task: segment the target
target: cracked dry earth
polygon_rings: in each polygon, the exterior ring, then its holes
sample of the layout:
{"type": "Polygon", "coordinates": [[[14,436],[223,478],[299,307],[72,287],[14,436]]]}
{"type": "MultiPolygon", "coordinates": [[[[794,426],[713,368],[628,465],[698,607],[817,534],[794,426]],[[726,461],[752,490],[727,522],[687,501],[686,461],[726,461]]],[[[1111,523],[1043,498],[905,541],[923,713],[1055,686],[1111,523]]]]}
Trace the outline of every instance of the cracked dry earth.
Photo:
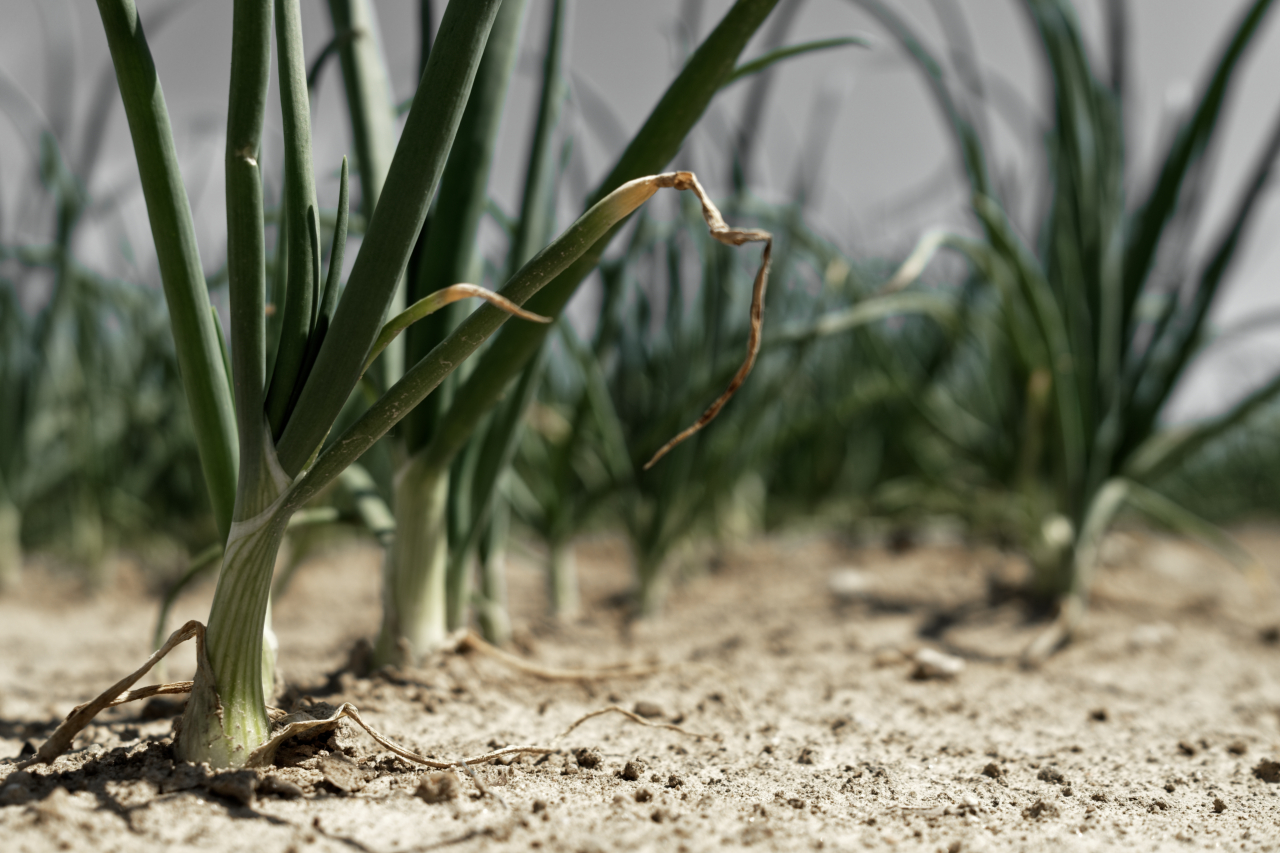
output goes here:
{"type": "MultiPolygon", "coordinates": [[[[1122,533],[1110,539],[1087,635],[1036,672],[1019,670],[1015,655],[1041,628],[998,592],[1020,571],[1016,560],[991,549],[938,543],[896,554],[816,534],[759,539],[714,557],[706,571],[681,586],[663,617],[630,629],[615,603],[628,584],[624,546],[614,539],[589,539],[577,549],[589,617],[567,628],[547,624],[536,559],[514,559],[509,571],[520,655],[560,668],[657,661],[671,666],[644,677],[571,684],[542,682],[474,654],[445,656],[420,669],[359,678],[342,671],[352,646],[376,627],[379,553],[351,546],[304,565],[274,612],[291,707],[352,701],[374,727],[423,754],[451,760],[510,743],[551,745],[559,751],[475,768],[488,796],[466,775],[438,776],[390,756],[348,726],[289,747],[272,770],[217,773],[170,758],[171,706],[157,700],[107,711],[54,765],[17,772],[11,759],[49,733],[57,720],[143,660],[155,607],[123,562],[115,592],[86,599],[58,574],[31,567],[19,595],[0,600],[0,844],[4,851],[223,850],[283,851],[545,850],[1137,850],[1280,850],[1280,719],[1280,609],[1273,591],[1280,571],[1280,533],[1256,528],[1239,532],[1270,573],[1267,583],[1251,582],[1194,547],[1148,533],[1122,533]],[[613,703],[711,737],[700,739],[606,715],[590,720],[559,742],[554,736],[577,716],[613,703]]],[[[205,616],[210,587],[183,598],[171,624],[205,616]]],[[[194,657],[184,648],[167,665],[163,680],[189,677],[194,657]]]]}

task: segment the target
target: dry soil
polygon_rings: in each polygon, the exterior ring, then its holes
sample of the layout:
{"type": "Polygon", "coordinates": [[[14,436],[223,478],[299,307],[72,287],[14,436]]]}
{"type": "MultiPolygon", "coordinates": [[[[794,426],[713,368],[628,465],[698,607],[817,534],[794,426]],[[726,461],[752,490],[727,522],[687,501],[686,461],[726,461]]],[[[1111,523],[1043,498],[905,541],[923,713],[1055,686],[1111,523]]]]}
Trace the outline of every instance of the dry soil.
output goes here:
{"type": "MultiPolygon", "coordinates": [[[[553,746],[557,752],[476,768],[488,797],[466,776],[443,780],[396,758],[350,727],[294,747],[269,772],[214,773],[170,758],[171,707],[156,700],[109,710],[55,764],[17,772],[13,758],[44,738],[72,706],[95,695],[145,659],[155,607],[123,562],[117,590],[89,598],[58,572],[32,567],[17,595],[0,600],[0,842],[3,851],[125,851],[722,850],[1280,850],[1280,748],[1280,607],[1272,590],[1280,573],[1280,533],[1254,528],[1239,535],[1262,560],[1271,579],[1250,581],[1195,547],[1141,532],[1111,538],[1086,636],[1034,672],[1019,668],[1016,654],[1043,626],[1002,593],[1019,574],[1018,560],[988,548],[936,543],[897,553],[818,535],[762,539],[715,556],[702,575],[680,586],[663,616],[632,627],[619,604],[628,585],[625,551],[616,539],[587,540],[577,549],[589,616],[568,627],[547,622],[536,558],[513,559],[510,572],[519,655],[551,667],[596,667],[622,662],[663,664],[653,675],[578,683],[546,683],[474,654],[449,654],[416,670],[357,677],[345,669],[352,647],[377,626],[379,553],[353,546],[304,565],[274,612],[291,707],[352,701],[374,726],[419,752],[450,760],[514,743],[553,746]],[[555,735],[580,715],[614,703],[707,737],[639,726],[615,714],[593,718],[560,741],[555,735]]],[[[207,586],[182,599],[171,623],[205,616],[211,591],[207,586]]],[[[190,678],[194,654],[180,649],[162,677],[190,678]]]]}

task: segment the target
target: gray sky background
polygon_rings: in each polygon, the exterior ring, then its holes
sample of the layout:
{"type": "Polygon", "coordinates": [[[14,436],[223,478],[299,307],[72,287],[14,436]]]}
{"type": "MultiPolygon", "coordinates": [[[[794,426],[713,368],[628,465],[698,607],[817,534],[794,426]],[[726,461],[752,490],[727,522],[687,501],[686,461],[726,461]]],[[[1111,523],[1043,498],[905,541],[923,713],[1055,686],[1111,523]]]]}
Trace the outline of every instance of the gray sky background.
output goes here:
{"type": "MultiPolygon", "coordinates": [[[[941,224],[969,228],[964,191],[956,173],[948,137],[917,74],[875,24],[849,0],[806,0],[789,41],[867,33],[878,40],[874,50],[843,49],[792,60],[780,69],[753,168],[757,191],[768,198],[786,198],[814,122],[831,122],[830,140],[814,205],[816,228],[856,256],[901,256],[925,228],[941,224]]],[[[580,178],[595,183],[649,111],[678,67],[680,0],[576,0],[568,56],[577,104],[607,100],[616,122],[573,118],[580,178]]],[[[222,148],[231,19],[229,0],[194,0],[161,30],[149,35],[173,119],[207,270],[220,267],[223,245],[222,148]]],[[[1145,180],[1168,128],[1169,116],[1195,89],[1245,0],[1132,0],[1132,156],[1145,180]]],[[[0,68],[42,108],[50,106],[50,49],[42,37],[42,16],[74,32],[72,92],[52,99],[74,121],[87,113],[100,76],[111,72],[95,6],[87,0],[0,0],[0,68]]],[[[1225,127],[1205,222],[1214,225],[1239,192],[1241,180],[1280,106],[1280,20],[1273,14],[1249,58],[1225,127]]],[[[124,202],[116,219],[85,238],[78,249],[85,261],[123,276],[154,276],[150,240],[122,111],[114,104],[102,164],[89,189],[97,196],[119,193],[124,202]],[[119,249],[125,233],[136,259],[131,266],[119,249]]],[[[962,0],[989,85],[1006,89],[1043,116],[1048,110],[1034,36],[1015,0],[962,0]]],[[[1280,363],[1280,327],[1216,349],[1193,372],[1174,407],[1176,417],[1195,416],[1236,397],[1280,363]]],[[[505,209],[514,211],[534,104],[546,2],[529,0],[521,61],[508,100],[492,194],[505,209]]],[[[1216,320],[1220,327],[1280,306],[1280,204],[1272,191],[1264,204],[1216,320]]],[[[33,168],[28,147],[10,123],[0,120],[0,242],[49,234],[48,217],[33,216],[29,198],[33,168]]],[[[727,193],[728,141],[738,119],[744,85],[721,95],[694,135],[686,156],[714,197],[727,193]]],[[[337,64],[325,72],[314,120],[321,205],[336,201],[336,167],[349,146],[337,64]]],[[[376,0],[396,97],[408,97],[417,81],[417,0],[376,0]]],[[[995,161],[1003,165],[1015,208],[1021,200],[1016,189],[1042,151],[1026,131],[995,118],[995,161]]],[[[308,54],[314,57],[331,35],[327,8],[323,0],[302,0],[308,54]]],[[[939,28],[929,0],[890,0],[940,46],[939,28]]],[[[1101,46],[1101,0],[1077,0],[1077,8],[1093,48],[1101,46]]],[[[279,111],[269,115],[264,158],[269,179],[278,180],[279,111]]],[[[729,0],[703,0],[699,36],[704,35],[731,5],[729,0]]],[[[145,23],[167,2],[137,0],[145,23]]],[[[565,200],[563,225],[574,212],[565,200]]]]}

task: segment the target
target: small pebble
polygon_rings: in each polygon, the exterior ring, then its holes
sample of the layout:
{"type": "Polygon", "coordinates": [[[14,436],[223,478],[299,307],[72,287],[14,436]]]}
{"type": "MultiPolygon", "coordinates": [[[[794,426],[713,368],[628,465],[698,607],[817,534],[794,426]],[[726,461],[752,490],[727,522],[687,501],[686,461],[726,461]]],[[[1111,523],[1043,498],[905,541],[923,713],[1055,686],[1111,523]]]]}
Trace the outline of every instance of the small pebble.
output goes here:
{"type": "Polygon", "coordinates": [[[653,702],[645,701],[638,701],[633,708],[633,712],[638,716],[649,719],[665,717],[666,715],[664,709],[659,705],[653,702]]]}
{"type": "Polygon", "coordinates": [[[844,568],[833,571],[828,577],[828,589],[836,598],[844,600],[851,600],[867,595],[872,589],[874,582],[874,576],[865,571],[851,568],[844,568]]]}
{"type": "Polygon", "coordinates": [[[1137,651],[1161,647],[1169,643],[1176,637],[1177,631],[1171,624],[1161,622],[1143,625],[1134,628],[1129,634],[1128,643],[1130,650],[1137,651]]]}
{"type": "Polygon", "coordinates": [[[911,678],[915,680],[942,680],[954,678],[964,670],[965,662],[960,658],[926,647],[918,650],[913,657],[915,665],[911,673],[911,678]]]}

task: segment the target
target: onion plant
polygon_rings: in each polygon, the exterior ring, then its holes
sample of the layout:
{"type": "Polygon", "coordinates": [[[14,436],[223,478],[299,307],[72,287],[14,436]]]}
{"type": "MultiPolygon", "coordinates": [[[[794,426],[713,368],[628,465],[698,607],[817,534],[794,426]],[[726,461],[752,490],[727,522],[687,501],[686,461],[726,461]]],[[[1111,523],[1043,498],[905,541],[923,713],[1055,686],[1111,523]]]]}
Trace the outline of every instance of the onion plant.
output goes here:
{"type": "MultiPolygon", "coordinates": [[[[450,609],[456,622],[466,598],[462,576],[467,548],[454,548],[453,608],[448,607],[448,482],[451,468],[504,392],[542,345],[547,327],[521,323],[526,329],[506,328],[485,351],[476,367],[441,401],[420,413],[408,429],[413,455],[397,479],[396,511],[400,526],[395,548],[400,556],[389,563],[384,622],[374,661],[381,663],[417,657],[441,642],[448,631],[450,609]],[[415,520],[406,530],[406,518],[415,520]]],[[[713,96],[734,73],[739,54],[778,0],[738,0],[686,64],[587,204],[592,210],[642,176],[659,170],[672,159],[713,96]]],[[[472,228],[484,206],[483,159],[473,159],[488,148],[498,116],[493,96],[468,105],[473,144],[455,154],[459,163],[458,193],[447,198],[444,185],[423,254],[419,280],[427,273],[437,276],[420,288],[439,286],[472,266],[470,241],[441,241],[443,253],[432,252],[437,225],[445,235],[457,227],[472,228]]],[[[555,317],[598,261],[611,236],[621,224],[620,218],[579,254],[530,304],[531,311],[555,317]]],[[[506,83],[497,73],[509,67],[509,54],[494,49],[489,67],[495,72],[494,89],[506,83]]],[[[544,75],[543,116],[554,102],[557,75],[544,75]]],[[[424,344],[409,343],[409,348],[432,346],[448,326],[423,329],[424,344]]],[[[484,506],[472,506],[470,498],[456,500],[482,522],[484,506]]],[[[548,156],[540,154],[532,161],[531,176],[548,167],[548,156]]],[[[495,446],[511,448],[509,429],[495,434],[495,446]]],[[[526,191],[526,208],[537,211],[537,192],[526,191]]],[[[538,134],[550,134],[555,125],[543,120],[538,134]]],[[[526,215],[528,238],[538,233],[526,215]]],[[[530,185],[536,188],[547,179],[530,177],[530,185]]],[[[466,524],[477,535],[483,528],[476,524],[466,524]]],[[[443,28],[431,55],[440,49],[443,28]]],[[[464,333],[465,322],[451,337],[464,333]]],[[[481,496],[493,487],[481,486],[481,496]]]]}
{"type": "MultiPolygon", "coordinates": [[[[339,283],[343,239],[336,239],[327,272],[322,268],[311,153],[309,103],[297,0],[235,0],[233,16],[231,76],[225,160],[231,329],[226,351],[209,305],[164,99],[136,9],[131,0],[100,0],[98,5],[123,98],[169,304],[182,373],[215,508],[226,529],[223,561],[205,635],[208,666],[200,666],[174,748],[182,758],[224,766],[242,765],[269,734],[264,685],[264,629],[276,552],[291,515],[317,494],[417,405],[527,301],[542,314],[557,314],[624,219],[663,186],[697,191],[712,222],[719,217],[693,177],[684,172],[645,178],[668,160],[774,1],[739,0],[674,85],[583,217],[517,270],[504,287],[409,369],[339,436],[328,437],[348,398],[376,356],[401,327],[462,295],[451,289],[430,294],[384,326],[384,320],[444,170],[502,2],[489,0],[449,3],[345,288],[339,283]],[[288,264],[281,333],[275,357],[269,362],[265,344],[266,254],[260,156],[274,21],[286,163],[284,214],[288,264]]],[[[511,334],[509,328],[486,352],[438,426],[420,464],[428,469],[448,462],[540,341],[540,334],[511,334]]],[[[721,221],[722,238],[739,243],[764,237],[727,230],[721,221]]],[[[763,293],[767,253],[756,287],[763,293]]]]}
{"type": "MultiPolygon", "coordinates": [[[[512,500],[518,516],[544,539],[548,550],[548,593],[553,614],[571,615],[578,600],[571,548],[572,536],[601,516],[622,521],[630,536],[636,573],[635,602],[638,614],[658,610],[671,577],[670,557],[696,534],[740,536],[746,528],[763,523],[764,483],[821,440],[845,455],[851,421],[868,416],[897,393],[862,345],[861,335],[884,336],[878,320],[891,316],[911,327],[926,326],[920,358],[936,348],[938,325],[900,316],[924,310],[946,319],[952,315],[951,299],[926,293],[876,294],[879,285],[853,271],[847,259],[803,224],[809,177],[821,171],[820,140],[807,151],[791,205],[771,205],[758,200],[743,185],[750,126],[736,138],[735,175],[741,186],[726,206],[778,236],[768,308],[772,324],[750,387],[743,389],[717,431],[699,436],[675,452],[671,463],[649,471],[645,463],[656,446],[736,369],[722,354],[737,351],[749,334],[742,303],[742,271],[700,230],[697,211],[685,207],[674,226],[644,215],[620,256],[601,265],[604,299],[589,342],[564,325],[518,458],[512,500]],[[780,463],[768,461],[781,453],[792,454],[780,463]]],[[[753,80],[745,123],[761,121],[760,85],[768,76],[753,80]]],[[[779,13],[767,41],[780,45],[791,19],[779,13]]],[[[899,348],[910,340],[904,333],[891,334],[899,348]]],[[[780,47],[765,57],[787,53],[780,47]]]]}
{"type": "MultiPolygon", "coordinates": [[[[1239,559],[1240,550],[1152,487],[1159,477],[1280,392],[1280,378],[1274,378],[1222,414],[1194,425],[1162,426],[1160,414],[1196,354],[1280,151],[1280,115],[1253,164],[1243,189],[1202,258],[1191,252],[1203,190],[1223,122],[1224,107],[1273,3],[1257,0],[1246,5],[1212,65],[1190,110],[1180,117],[1155,172],[1145,184],[1136,183],[1125,150],[1126,66],[1125,3],[1110,3],[1107,65],[1100,68],[1086,48],[1072,7],[1064,0],[1025,0],[1023,7],[1039,38],[1039,53],[1052,88],[1053,119],[1048,134],[1048,195],[1022,236],[1007,211],[987,162],[979,86],[938,60],[905,20],[880,0],[860,0],[899,40],[923,73],[950,126],[971,187],[981,238],[936,234],[922,240],[913,269],[939,247],[953,248],[967,258],[988,297],[984,322],[973,327],[969,385],[939,386],[921,404],[929,422],[962,457],[979,463],[994,484],[1013,492],[1030,517],[1021,541],[1036,560],[1035,582],[1040,596],[1066,598],[1060,622],[1028,652],[1037,660],[1071,633],[1082,614],[1102,537],[1118,511],[1127,505],[1206,538],[1239,559]]],[[[964,57],[963,42],[953,42],[952,56],[964,57]]]]}
{"type": "MultiPolygon", "coordinates": [[[[441,644],[448,626],[446,593],[449,561],[450,463],[430,464],[420,454],[453,393],[452,381],[446,381],[428,401],[408,416],[401,430],[405,462],[396,473],[394,501],[398,532],[388,558],[383,621],[375,649],[376,666],[400,659],[406,643],[412,658],[441,644]]],[[[425,298],[458,282],[475,281],[476,242],[488,195],[488,183],[505,96],[518,48],[524,9],[523,0],[504,0],[477,72],[476,82],[461,121],[458,139],[445,166],[435,210],[424,237],[412,285],[414,298],[425,298]]],[[[456,306],[408,329],[405,344],[410,361],[421,358],[446,338],[460,319],[456,306]]]]}
{"type": "MultiPolygon", "coordinates": [[[[530,370],[522,380],[540,378],[536,402],[528,409],[513,470],[509,500],[517,518],[542,539],[547,548],[546,585],[550,616],[568,622],[581,615],[581,601],[572,539],[599,517],[610,518],[620,492],[630,485],[634,474],[633,463],[598,359],[567,322],[559,325],[558,347],[546,346],[536,364],[537,376],[530,370]]],[[[603,268],[605,282],[615,276],[613,262],[603,268]]]]}
{"type": "MultiPolygon", "coordinates": [[[[470,511],[449,514],[465,523],[450,526],[460,545],[450,548],[449,625],[454,628],[464,621],[458,603],[465,600],[469,550],[479,543],[494,542],[497,537],[483,533],[486,520],[506,505],[493,492],[501,472],[487,462],[521,448],[520,476],[508,481],[520,518],[544,536],[548,544],[547,588],[552,614],[562,619],[574,616],[580,604],[571,541],[576,532],[610,502],[606,499],[633,483],[633,465],[609,397],[598,356],[564,323],[560,325],[559,365],[545,341],[538,356],[529,362],[513,394],[473,438],[455,465],[453,476],[479,474],[455,492],[469,502],[470,511]],[[556,419],[555,404],[564,403],[560,413],[568,418],[567,429],[535,430],[520,438],[530,395],[565,385],[572,401],[557,395],[550,409],[545,398],[534,411],[556,419]]],[[[559,37],[556,25],[564,23],[559,3],[552,5],[538,123],[530,147],[528,179],[520,214],[512,229],[512,262],[517,265],[538,241],[533,238],[554,211],[554,199],[543,199],[536,189],[550,182],[549,153],[543,133],[554,125],[546,116],[558,103],[555,69],[559,37]]],[[[755,93],[778,61],[822,50],[866,42],[848,37],[780,47],[798,4],[791,3],[773,17],[762,56],[739,64],[720,88],[752,76],[755,93]]],[[[618,273],[637,259],[633,243],[620,260],[603,266],[606,294],[613,294],[618,273]]],[[[482,584],[501,590],[500,578],[483,556],[480,562],[482,584]]],[[[477,598],[483,614],[499,609],[490,594],[484,590],[477,598]]],[[[733,353],[746,342],[744,336],[723,343],[733,353]]],[[[699,225],[693,225],[694,240],[710,239],[699,225]]],[[[720,311],[734,311],[731,301],[718,301],[720,311]]],[[[731,199],[728,208],[737,219],[737,202],[731,199]]],[[[701,400],[714,393],[714,387],[706,386],[701,400]]],[[[696,414],[685,406],[679,410],[688,418],[696,414]]],[[[744,132],[753,120],[749,114],[744,121],[744,132]]],[[[732,367],[719,383],[728,382],[732,367]]],[[[548,417],[534,417],[545,426],[548,417]]],[[[643,225],[638,233],[652,234],[643,225]]]]}

